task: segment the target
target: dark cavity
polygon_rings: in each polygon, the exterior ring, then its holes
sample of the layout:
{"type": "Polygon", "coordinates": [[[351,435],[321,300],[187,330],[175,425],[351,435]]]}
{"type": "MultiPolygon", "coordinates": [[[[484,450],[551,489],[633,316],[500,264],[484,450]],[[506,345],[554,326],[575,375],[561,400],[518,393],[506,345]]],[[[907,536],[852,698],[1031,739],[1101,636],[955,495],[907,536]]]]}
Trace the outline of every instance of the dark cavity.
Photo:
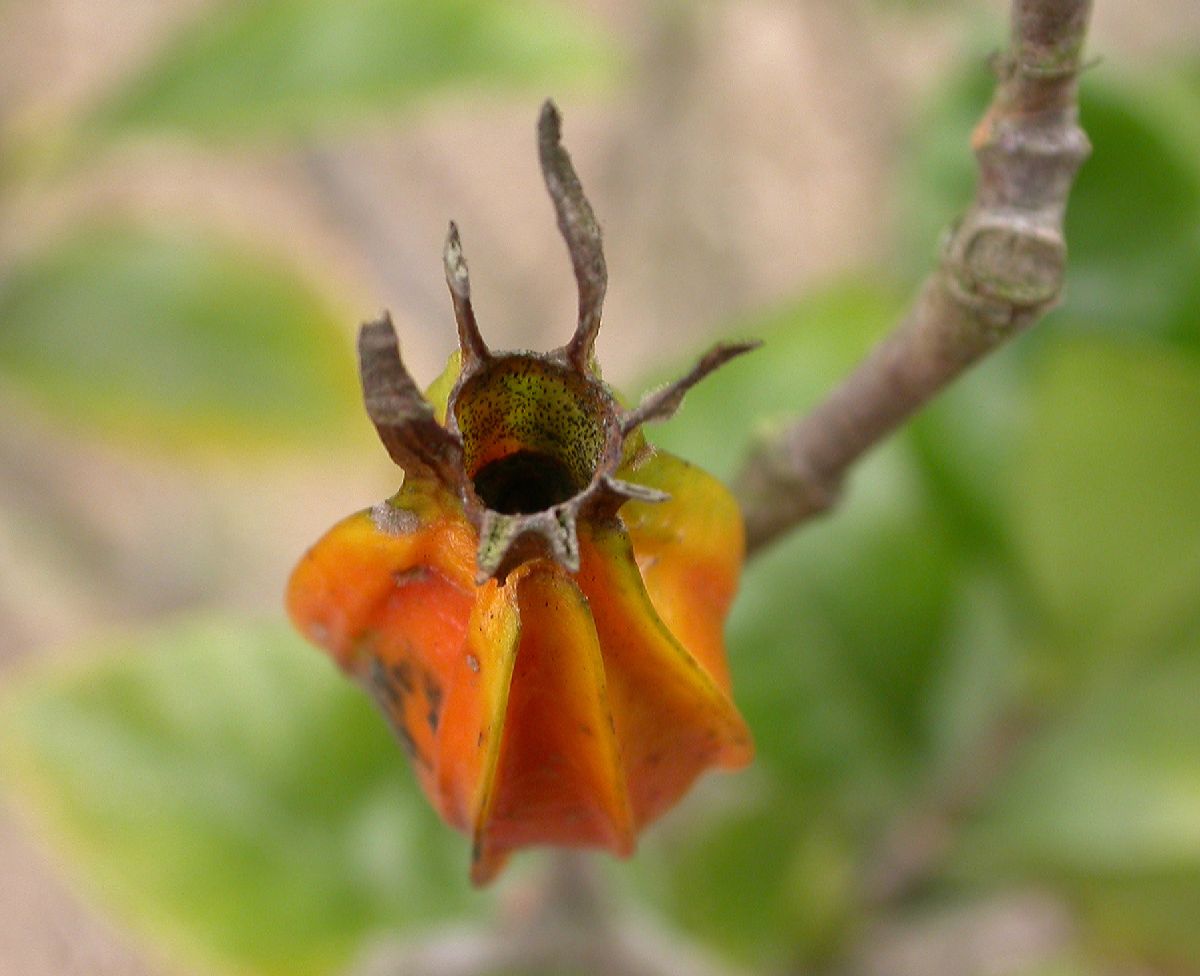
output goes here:
{"type": "Polygon", "coordinates": [[[581,489],[574,481],[569,468],[561,461],[546,453],[524,449],[484,465],[473,479],[476,493],[488,508],[503,514],[529,514],[543,511],[569,499],[581,489]]]}

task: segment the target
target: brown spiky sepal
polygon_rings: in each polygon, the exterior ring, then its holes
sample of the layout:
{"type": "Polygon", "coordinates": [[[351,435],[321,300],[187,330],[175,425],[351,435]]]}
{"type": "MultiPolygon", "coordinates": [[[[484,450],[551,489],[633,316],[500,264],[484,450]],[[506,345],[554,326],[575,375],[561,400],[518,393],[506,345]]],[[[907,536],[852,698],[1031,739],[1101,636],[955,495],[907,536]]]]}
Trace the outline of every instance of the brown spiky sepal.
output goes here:
{"type": "Polygon", "coordinates": [[[756,347],[757,343],[720,345],[708,352],[687,375],[647,396],[635,409],[625,410],[591,365],[607,281],[600,230],[561,140],[561,117],[552,102],[546,101],[538,120],[538,147],[542,170],[573,265],[579,293],[579,317],[570,342],[547,353],[491,352],[479,332],[471,302],[469,279],[457,226],[451,223],[444,250],[445,275],[453,302],[461,354],[461,371],[447,399],[444,425],[440,423],[401,362],[396,334],[388,317],[363,326],[359,339],[361,375],[368,412],[392,458],[412,477],[434,478],[461,501],[465,513],[478,533],[477,581],[499,580],[530,559],[550,559],[573,573],[580,568],[577,524],[583,519],[610,521],[627,501],[661,502],[667,494],[616,477],[627,456],[627,439],[645,422],[670,418],[692,386],[729,360],[756,347]]]}
{"type": "Polygon", "coordinates": [[[432,408],[410,375],[401,358],[398,339],[390,315],[385,312],[378,320],[363,324],[358,339],[359,366],[366,410],[391,458],[411,477],[433,477],[451,490],[457,490],[461,480],[462,462],[462,443],[437,422],[432,408]]]}
{"type": "Polygon", "coordinates": [[[538,141],[539,159],[545,183],[555,208],[558,227],[568,247],[577,284],[579,302],[577,326],[574,334],[563,350],[568,361],[581,371],[589,366],[601,321],[603,304],[607,286],[607,271],[599,225],[583,190],[570,158],[561,142],[561,116],[553,101],[548,99],[543,105],[538,121],[538,141]]]}

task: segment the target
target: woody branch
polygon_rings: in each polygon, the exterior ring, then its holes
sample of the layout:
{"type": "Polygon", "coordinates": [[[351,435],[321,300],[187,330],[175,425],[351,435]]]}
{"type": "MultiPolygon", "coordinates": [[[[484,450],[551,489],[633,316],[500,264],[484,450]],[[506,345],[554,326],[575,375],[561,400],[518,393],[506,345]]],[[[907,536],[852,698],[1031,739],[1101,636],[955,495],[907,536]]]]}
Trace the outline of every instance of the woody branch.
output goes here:
{"type": "Polygon", "coordinates": [[[351,971],[350,976],[488,976],[505,973],[539,973],[567,971],[602,976],[750,976],[711,958],[703,948],[621,908],[583,854],[560,850],[551,861],[538,889],[518,893],[494,930],[456,927],[415,942],[379,945],[351,971]]]}
{"type": "Polygon", "coordinates": [[[996,61],[999,78],[994,97],[971,139],[979,170],[976,196],[965,215],[948,233],[937,268],[924,283],[910,313],[827,398],[794,425],[751,449],[734,486],[745,515],[749,553],[759,550],[799,524],[835,506],[850,466],[965,370],[1009,338],[1031,327],[1058,301],[1065,269],[1064,214],[1073,178],[1091,148],[1078,122],[1077,83],[1091,0],[1013,0],[1011,49],[996,61]]]}

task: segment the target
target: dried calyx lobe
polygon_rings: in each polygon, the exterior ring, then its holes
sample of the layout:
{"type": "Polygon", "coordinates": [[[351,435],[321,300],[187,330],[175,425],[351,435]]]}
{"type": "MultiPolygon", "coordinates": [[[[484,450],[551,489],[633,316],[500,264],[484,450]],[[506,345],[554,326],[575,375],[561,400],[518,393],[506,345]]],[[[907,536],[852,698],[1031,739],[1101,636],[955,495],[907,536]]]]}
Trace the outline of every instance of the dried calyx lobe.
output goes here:
{"type": "Polygon", "coordinates": [[[478,580],[500,579],[529,558],[550,557],[572,572],[580,566],[575,524],[582,518],[609,518],[626,500],[662,501],[664,494],[616,478],[627,436],[645,421],[670,418],[691,386],[728,360],[755,347],[757,343],[717,345],[686,376],[647,396],[635,409],[624,411],[593,368],[593,357],[607,280],[599,227],[560,138],[561,120],[555,105],[546,102],[537,125],[541,167],[573,265],[579,293],[578,324],[568,344],[546,353],[493,353],[482,338],[472,308],[468,272],[457,227],[451,223],[444,251],[445,274],[453,302],[461,353],[461,372],[450,394],[443,426],[401,361],[397,337],[389,316],[363,326],[359,338],[360,367],[367,410],[389,454],[410,478],[432,478],[456,495],[479,535],[478,580]]]}

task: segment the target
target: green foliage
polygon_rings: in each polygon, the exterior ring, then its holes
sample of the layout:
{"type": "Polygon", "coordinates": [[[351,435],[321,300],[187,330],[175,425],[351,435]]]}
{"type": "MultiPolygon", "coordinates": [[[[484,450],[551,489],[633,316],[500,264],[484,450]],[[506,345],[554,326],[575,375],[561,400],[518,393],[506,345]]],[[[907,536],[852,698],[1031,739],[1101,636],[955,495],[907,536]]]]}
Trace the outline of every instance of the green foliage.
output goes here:
{"type": "Polygon", "coordinates": [[[345,128],[447,92],[491,96],[502,90],[535,89],[603,78],[612,66],[614,53],[594,29],[569,8],[542,0],[496,3],[482,0],[254,0],[224,3],[185,29],[154,63],[100,105],[84,124],[93,136],[106,137],[144,133],[173,133],[214,140],[296,136],[327,128],[345,128]]]}
{"type": "Polygon", "coordinates": [[[634,868],[646,895],[675,922],[702,939],[757,964],[767,964],[787,953],[817,961],[835,951],[852,917],[855,853],[848,832],[807,803],[801,810],[778,793],[758,790],[752,785],[746,789],[755,798],[724,811],[719,821],[679,837],[671,835],[669,823],[643,845],[634,868]]]}
{"type": "Polygon", "coordinates": [[[1027,396],[1031,409],[1011,471],[1014,542],[1042,611],[1029,665],[1053,700],[1062,702],[1061,718],[1050,723],[963,838],[952,874],[975,885],[1031,878],[1067,891],[1092,923],[1093,936],[1108,948],[1194,959],[1200,948],[1192,920],[1200,906],[1200,715],[1194,705],[1200,693],[1200,525],[1195,517],[1200,463],[1200,372],[1194,360],[1170,354],[1160,345],[1073,338],[1050,343],[1034,368],[1027,396]]]}
{"type": "Polygon", "coordinates": [[[1143,333],[1150,322],[1167,322],[1181,285],[1190,279],[1200,239],[1200,176],[1192,152],[1171,126],[1163,125],[1151,108],[1155,102],[1153,90],[1139,91],[1136,85],[1087,84],[1081,104],[1081,121],[1093,135],[1095,152],[1082,171],[1069,208],[1067,227],[1071,263],[1068,281],[1071,297],[1070,320],[1096,327],[1143,333]],[[1153,178],[1149,178],[1145,167],[1153,160],[1153,178]]]}
{"type": "Polygon", "coordinates": [[[1014,538],[1064,653],[1073,659],[1065,680],[1078,681],[1080,670],[1095,670],[1098,650],[1110,656],[1120,647],[1147,656],[1176,637],[1180,628],[1200,623],[1200,518],[1196,517],[1200,471],[1200,361],[1173,356],[1161,347],[1106,340],[1053,342],[1036,365],[1029,395],[1032,419],[1012,469],[1014,538]]]}
{"type": "Polygon", "coordinates": [[[0,373],[72,426],[168,445],[292,442],[342,431],[354,405],[354,369],[347,338],[328,302],[294,270],[221,239],[185,227],[148,229],[117,222],[83,228],[12,270],[0,282],[0,373]]]}
{"type": "Polygon", "coordinates": [[[1196,959],[1200,953],[1200,933],[1194,923],[1200,911],[1200,713],[1200,631],[1198,627],[1174,654],[1102,684],[1039,741],[998,790],[995,801],[962,838],[953,873],[975,885],[1033,878],[1063,890],[1086,912],[1096,940],[1121,952],[1136,951],[1157,958],[1196,959]]]}
{"type": "Polygon", "coordinates": [[[342,679],[330,664],[285,627],[214,620],[123,641],[96,653],[86,666],[33,674],[10,691],[0,707],[0,770],[13,796],[30,807],[100,897],[175,954],[231,972],[302,976],[333,972],[369,937],[408,924],[472,910],[478,900],[465,892],[466,851],[461,841],[438,822],[411,779],[398,749],[362,695],[342,679]]]}

